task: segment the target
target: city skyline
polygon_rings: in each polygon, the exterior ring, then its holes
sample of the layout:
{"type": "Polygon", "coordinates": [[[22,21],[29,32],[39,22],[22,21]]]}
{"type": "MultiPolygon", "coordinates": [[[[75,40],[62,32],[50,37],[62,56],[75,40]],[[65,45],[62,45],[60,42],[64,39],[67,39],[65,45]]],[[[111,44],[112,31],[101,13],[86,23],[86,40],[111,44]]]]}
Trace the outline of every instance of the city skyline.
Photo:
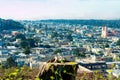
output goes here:
{"type": "Polygon", "coordinates": [[[120,8],[119,10],[120,4],[119,6],[120,2],[119,0],[86,0],[0,0],[0,10],[1,10],[0,14],[0,18],[9,19],[23,20],[24,19],[36,20],[41,19],[120,19],[120,8]]]}

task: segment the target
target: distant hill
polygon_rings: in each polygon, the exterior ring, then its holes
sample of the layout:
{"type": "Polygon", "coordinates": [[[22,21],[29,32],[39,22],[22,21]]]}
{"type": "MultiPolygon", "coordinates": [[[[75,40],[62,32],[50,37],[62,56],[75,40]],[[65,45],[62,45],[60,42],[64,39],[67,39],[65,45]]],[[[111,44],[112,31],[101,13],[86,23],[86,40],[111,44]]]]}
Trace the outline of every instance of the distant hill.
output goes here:
{"type": "Polygon", "coordinates": [[[0,18],[0,31],[4,30],[17,29],[23,29],[23,25],[20,23],[16,21],[12,20],[5,20],[0,18]]]}
{"type": "Polygon", "coordinates": [[[50,22],[63,23],[76,24],[87,25],[100,26],[104,26],[113,27],[120,28],[120,20],[92,20],[94,19],[88,20],[71,20],[61,19],[57,19],[55,20],[41,20],[41,22],[50,22]]]}

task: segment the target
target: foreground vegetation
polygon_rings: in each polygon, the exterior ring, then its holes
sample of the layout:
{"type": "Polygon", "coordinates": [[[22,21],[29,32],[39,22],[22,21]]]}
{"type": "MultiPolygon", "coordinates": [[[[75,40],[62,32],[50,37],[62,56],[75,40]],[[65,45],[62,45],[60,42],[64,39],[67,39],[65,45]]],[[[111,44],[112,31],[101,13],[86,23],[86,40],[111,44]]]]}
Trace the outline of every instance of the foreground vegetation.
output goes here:
{"type": "MultiPolygon", "coordinates": [[[[0,80],[43,80],[45,79],[41,79],[35,76],[38,75],[39,71],[39,69],[37,68],[30,69],[29,67],[25,66],[21,67],[13,67],[5,69],[5,68],[0,67],[0,80]]],[[[73,76],[76,76],[76,80],[120,80],[120,78],[118,78],[118,79],[113,76],[110,74],[107,76],[105,76],[101,73],[97,71],[93,72],[95,73],[86,73],[86,72],[75,75],[73,76]]],[[[55,77],[56,76],[52,76],[51,75],[50,80],[56,80],[55,77]]],[[[63,72],[64,74],[67,73],[65,74],[69,73],[65,71],[68,71],[64,69],[63,72]]],[[[56,71],[52,71],[54,72],[58,75],[60,71],[59,70],[57,74],[56,71]]],[[[62,77],[59,79],[63,80],[65,79],[61,79],[62,77]]],[[[46,76],[47,78],[47,75],[46,76]]]]}
{"type": "Polygon", "coordinates": [[[21,67],[17,68],[19,67],[14,67],[8,68],[6,69],[1,67],[0,70],[0,80],[28,80],[29,79],[34,80],[38,72],[38,68],[36,68],[30,69],[29,67],[25,66],[21,67]]]}

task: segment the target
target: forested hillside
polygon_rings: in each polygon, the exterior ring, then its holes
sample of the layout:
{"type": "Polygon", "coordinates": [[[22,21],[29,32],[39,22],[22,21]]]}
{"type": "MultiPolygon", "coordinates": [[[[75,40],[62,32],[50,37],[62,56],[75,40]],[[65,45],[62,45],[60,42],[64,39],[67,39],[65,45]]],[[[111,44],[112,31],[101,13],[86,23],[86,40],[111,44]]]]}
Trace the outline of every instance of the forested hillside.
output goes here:
{"type": "Polygon", "coordinates": [[[94,19],[88,20],[70,20],[62,19],[58,19],[56,20],[41,20],[41,22],[52,22],[63,23],[76,24],[86,25],[99,26],[104,26],[113,27],[120,28],[120,20],[92,20],[94,19]]]}
{"type": "Polygon", "coordinates": [[[12,20],[8,20],[0,19],[0,31],[3,30],[16,29],[22,29],[23,27],[24,26],[20,23],[16,21],[12,20]]]}

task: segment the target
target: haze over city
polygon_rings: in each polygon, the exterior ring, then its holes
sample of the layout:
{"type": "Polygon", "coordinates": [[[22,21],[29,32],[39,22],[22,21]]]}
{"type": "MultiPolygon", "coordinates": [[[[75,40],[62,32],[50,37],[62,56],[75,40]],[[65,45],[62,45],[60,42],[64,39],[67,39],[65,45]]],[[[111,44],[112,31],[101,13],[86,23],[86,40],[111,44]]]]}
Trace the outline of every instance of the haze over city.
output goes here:
{"type": "Polygon", "coordinates": [[[14,19],[18,20],[23,19],[31,20],[44,19],[119,19],[120,17],[120,4],[120,0],[0,0],[0,8],[1,12],[0,13],[0,17],[6,19],[14,19]]]}

